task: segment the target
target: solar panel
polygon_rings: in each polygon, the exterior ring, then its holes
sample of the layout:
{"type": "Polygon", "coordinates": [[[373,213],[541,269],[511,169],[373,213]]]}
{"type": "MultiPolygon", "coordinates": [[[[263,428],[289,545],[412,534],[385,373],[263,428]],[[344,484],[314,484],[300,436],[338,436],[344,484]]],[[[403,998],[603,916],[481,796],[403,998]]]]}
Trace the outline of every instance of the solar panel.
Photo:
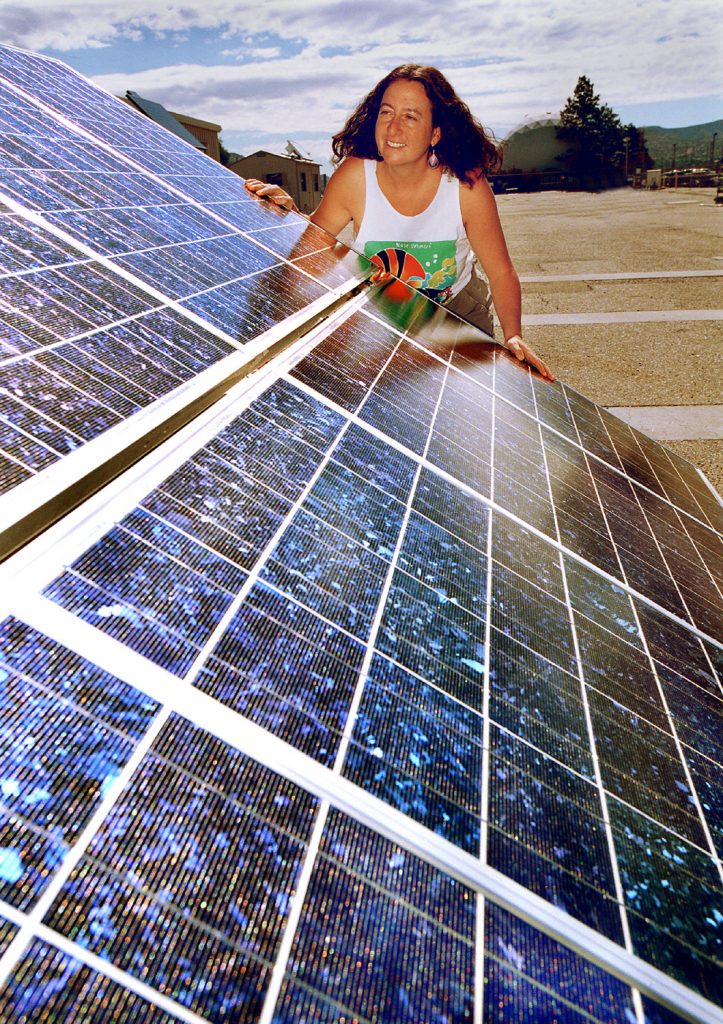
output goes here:
{"type": "Polygon", "coordinates": [[[626,1021],[720,1021],[721,741],[719,504],[693,468],[563,385],[543,382],[475,332],[422,298],[401,306],[358,286],[367,271],[355,254],[339,259],[333,238],[246,196],[241,181],[53,60],[7,48],[0,50],[3,232],[3,407],[2,724],[0,890],[0,1015],[5,1019],[91,1019],[99,1006],[115,1020],[307,1022],[626,1021]]]}

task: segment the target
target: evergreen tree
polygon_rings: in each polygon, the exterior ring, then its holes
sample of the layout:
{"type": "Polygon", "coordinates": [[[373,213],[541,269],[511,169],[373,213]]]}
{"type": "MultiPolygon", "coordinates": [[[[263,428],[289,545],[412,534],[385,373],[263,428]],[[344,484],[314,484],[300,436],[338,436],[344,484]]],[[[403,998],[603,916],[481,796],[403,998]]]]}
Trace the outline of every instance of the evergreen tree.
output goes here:
{"type": "Polygon", "coordinates": [[[609,105],[601,103],[599,95],[595,93],[592,82],[582,74],[578,79],[573,95],[568,99],[561,113],[561,124],[556,136],[570,144],[570,148],[561,158],[568,166],[569,171],[581,179],[584,186],[595,188],[605,184],[615,184],[623,181],[626,148],[624,136],[628,135],[628,160],[632,151],[637,154],[639,141],[636,129],[631,125],[625,127],[609,105]],[[635,149],[631,150],[634,136],[635,149]]]}

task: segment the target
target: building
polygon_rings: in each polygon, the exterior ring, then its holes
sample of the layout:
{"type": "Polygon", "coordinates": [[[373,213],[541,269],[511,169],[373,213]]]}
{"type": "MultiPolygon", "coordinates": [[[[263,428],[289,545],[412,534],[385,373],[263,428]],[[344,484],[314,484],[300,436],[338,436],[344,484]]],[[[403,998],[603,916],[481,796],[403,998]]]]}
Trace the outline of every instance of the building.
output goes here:
{"type": "Polygon", "coordinates": [[[557,138],[557,130],[561,122],[558,116],[546,115],[526,118],[508,134],[502,142],[503,152],[503,172],[544,172],[561,170],[560,156],[567,151],[570,145],[557,138]]]}
{"type": "Polygon", "coordinates": [[[180,113],[171,112],[173,117],[197,140],[205,147],[206,154],[217,162],[221,162],[221,149],[220,138],[221,126],[216,124],[180,113]]]}
{"type": "MultiPolygon", "coordinates": [[[[302,213],[309,214],[317,207],[321,199],[323,181],[320,172],[320,164],[299,155],[284,156],[266,151],[260,150],[250,155],[238,159],[228,165],[230,170],[245,178],[251,177],[280,186],[291,195],[302,213]]],[[[298,150],[291,146],[290,151],[298,154],[298,150]]]]}
{"type": "Polygon", "coordinates": [[[128,89],[122,100],[147,116],[157,123],[213,159],[220,162],[220,138],[221,126],[184,114],[169,111],[159,103],[145,98],[128,89]]]}

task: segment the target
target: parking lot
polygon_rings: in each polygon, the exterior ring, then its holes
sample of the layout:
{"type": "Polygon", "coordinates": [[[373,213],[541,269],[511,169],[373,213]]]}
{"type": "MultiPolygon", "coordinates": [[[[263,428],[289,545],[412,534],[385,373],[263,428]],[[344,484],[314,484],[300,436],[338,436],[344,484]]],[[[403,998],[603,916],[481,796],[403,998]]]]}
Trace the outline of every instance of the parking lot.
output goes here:
{"type": "Polygon", "coordinates": [[[721,299],[723,207],[714,205],[714,189],[643,190],[621,189],[596,194],[551,192],[497,196],[497,200],[512,258],[522,280],[525,336],[564,381],[695,463],[719,492],[723,491],[723,307],[721,299]]]}

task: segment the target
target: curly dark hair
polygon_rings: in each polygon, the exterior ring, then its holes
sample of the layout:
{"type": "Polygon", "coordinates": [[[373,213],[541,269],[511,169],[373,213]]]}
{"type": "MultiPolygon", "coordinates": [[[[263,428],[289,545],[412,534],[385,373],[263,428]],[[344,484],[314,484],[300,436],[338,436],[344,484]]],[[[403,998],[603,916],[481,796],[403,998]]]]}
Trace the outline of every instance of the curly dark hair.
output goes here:
{"type": "Polygon", "coordinates": [[[460,180],[471,185],[479,177],[495,170],[501,165],[501,152],[495,141],[456,93],[443,74],[434,67],[407,63],[392,70],[371,90],[348,119],[343,129],[332,137],[333,163],[338,163],[348,156],[380,160],[375,138],[375,126],[382,98],[388,86],[399,79],[421,82],[432,106],[433,125],[441,130],[441,138],[435,149],[440,165],[460,180]]]}

